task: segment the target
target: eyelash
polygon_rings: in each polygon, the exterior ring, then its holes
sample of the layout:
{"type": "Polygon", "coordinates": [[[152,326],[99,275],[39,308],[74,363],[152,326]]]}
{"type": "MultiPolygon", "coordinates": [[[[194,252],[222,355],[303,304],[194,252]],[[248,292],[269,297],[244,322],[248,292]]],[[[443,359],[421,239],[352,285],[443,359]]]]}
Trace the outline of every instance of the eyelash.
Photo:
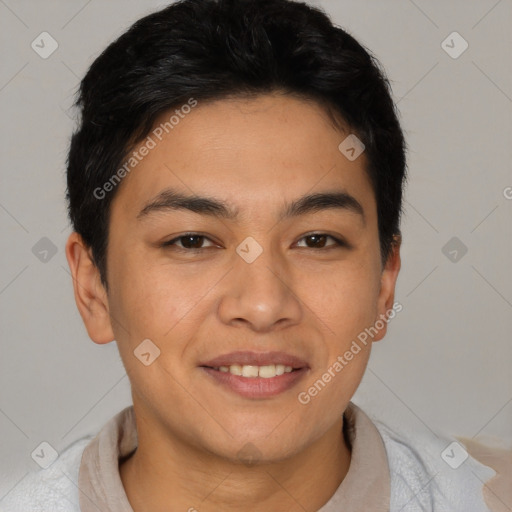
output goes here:
{"type": "MultiPolygon", "coordinates": [[[[175,242],[180,240],[184,238],[193,237],[200,237],[205,239],[211,241],[209,238],[204,235],[198,233],[190,232],[192,233],[187,233],[173,239],[165,242],[161,244],[161,247],[166,248],[172,247],[176,250],[183,252],[201,252],[210,247],[193,248],[189,249],[177,246],[175,242]]],[[[347,248],[351,247],[348,244],[337,238],[331,235],[325,233],[319,232],[315,232],[303,236],[300,240],[311,237],[315,236],[317,237],[321,236],[325,236],[334,240],[335,244],[325,247],[317,249],[313,247],[304,247],[305,249],[318,250],[326,250],[343,247],[347,248]]]]}

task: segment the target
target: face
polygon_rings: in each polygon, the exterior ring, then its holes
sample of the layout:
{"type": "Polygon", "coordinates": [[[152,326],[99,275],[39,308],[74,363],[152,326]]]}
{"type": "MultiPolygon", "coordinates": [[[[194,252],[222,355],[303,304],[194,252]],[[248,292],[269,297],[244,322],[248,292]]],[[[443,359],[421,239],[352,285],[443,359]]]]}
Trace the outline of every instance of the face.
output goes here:
{"type": "MultiPolygon", "coordinates": [[[[283,95],[269,95],[247,100],[224,100],[197,105],[184,117],[152,148],[123,180],[112,204],[107,262],[109,293],[98,293],[103,305],[81,312],[92,339],[101,344],[115,339],[131,382],[136,414],[154,431],[205,452],[236,460],[250,444],[262,460],[281,460],[311,445],[337,423],[360,382],[370,354],[371,343],[385,336],[385,326],[356,351],[353,341],[392,307],[399,262],[397,249],[385,269],[381,267],[375,198],[365,170],[365,153],[351,161],[337,148],[350,132],[335,128],[320,105],[283,95]],[[177,202],[178,195],[203,197],[209,201],[177,202]]],[[[170,119],[168,113],[156,123],[170,119]]]]}

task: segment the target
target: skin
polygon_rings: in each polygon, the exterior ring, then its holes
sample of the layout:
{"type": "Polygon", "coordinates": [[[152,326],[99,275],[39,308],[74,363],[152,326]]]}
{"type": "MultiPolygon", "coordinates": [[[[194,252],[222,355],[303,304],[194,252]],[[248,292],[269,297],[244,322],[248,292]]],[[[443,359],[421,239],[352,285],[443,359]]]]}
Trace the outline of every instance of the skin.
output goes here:
{"type": "Polygon", "coordinates": [[[484,445],[472,438],[457,437],[457,439],[462,443],[470,455],[483,464],[490,467],[496,471],[496,475],[486,482],[483,488],[483,493],[485,501],[489,509],[494,512],[509,512],[512,508],[512,487],[510,484],[512,472],[512,450],[507,450],[484,445]]]}
{"type": "MultiPolygon", "coordinates": [[[[297,394],[308,389],[347,350],[358,335],[392,308],[400,264],[399,239],[385,267],[381,267],[375,197],[365,170],[365,154],[350,162],[337,147],[351,131],[335,127],[322,107],[316,103],[276,93],[252,98],[199,103],[123,180],[112,203],[107,261],[109,293],[103,287],[89,250],[76,232],[70,236],[65,249],[74,282],[75,299],[91,340],[101,345],[115,340],[130,379],[139,440],[137,452],[120,466],[120,475],[134,512],[179,510],[218,511],[316,511],[329,500],[348,472],[351,454],[342,436],[342,415],[362,379],[372,347],[370,342],[305,406],[298,401],[297,394]],[[268,399],[246,399],[218,385],[198,367],[199,363],[234,350],[284,351],[307,360],[309,368],[303,379],[292,389],[268,399]],[[155,196],[167,187],[220,199],[239,209],[239,220],[219,219],[179,210],[160,211],[137,220],[137,214],[155,196]],[[365,222],[353,211],[331,208],[277,222],[282,206],[307,193],[335,191],[342,189],[354,196],[364,208],[365,222]],[[191,231],[204,235],[202,252],[157,245],[191,231]],[[250,265],[236,253],[235,248],[249,235],[264,249],[261,255],[250,265]],[[147,337],[160,348],[160,356],[147,367],[132,352],[147,337]],[[329,237],[317,245],[305,236],[313,232],[344,238],[351,247],[336,247],[329,237]],[[250,442],[256,448],[257,464],[242,464],[238,452],[250,442]]],[[[385,325],[371,341],[384,338],[385,325]]]]}

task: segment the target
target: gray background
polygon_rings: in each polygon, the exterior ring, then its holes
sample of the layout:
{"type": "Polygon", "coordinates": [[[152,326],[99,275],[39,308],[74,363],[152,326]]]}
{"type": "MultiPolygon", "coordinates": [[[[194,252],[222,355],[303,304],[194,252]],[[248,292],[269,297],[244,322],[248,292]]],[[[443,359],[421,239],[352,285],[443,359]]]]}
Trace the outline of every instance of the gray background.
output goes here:
{"type": "MultiPolygon", "coordinates": [[[[512,246],[512,193],[511,150],[512,77],[510,61],[512,0],[433,1],[419,0],[328,0],[315,2],[380,58],[392,83],[409,146],[409,177],[403,222],[402,270],[399,277],[396,297],[404,309],[390,324],[387,337],[374,346],[369,368],[354,400],[372,416],[392,423],[406,423],[413,429],[426,429],[475,438],[493,444],[512,447],[512,274],[510,270],[512,246]],[[455,30],[469,43],[469,48],[455,60],[440,45],[455,30]],[[442,250],[454,236],[469,251],[453,263],[442,250]]],[[[0,390],[0,499],[36,465],[29,454],[44,440],[60,451],[82,435],[95,431],[131,401],[129,386],[115,343],[99,346],[89,340],[75,306],[64,248],[69,231],[65,208],[65,162],[68,140],[74,125],[70,108],[78,81],[101,50],[139,17],[167,3],[162,1],[56,1],[0,0],[0,34],[2,49],[0,84],[2,186],[0,194],[0,221],[2,232],[0,291],[1,325],[0,390]],[[48,31],[60,46],[51,56],[43,60],[30,46],[42,31],[48,31]],[[43,236],[51,240],[58,252],[45,256],[34,247],[43,236]]]]}

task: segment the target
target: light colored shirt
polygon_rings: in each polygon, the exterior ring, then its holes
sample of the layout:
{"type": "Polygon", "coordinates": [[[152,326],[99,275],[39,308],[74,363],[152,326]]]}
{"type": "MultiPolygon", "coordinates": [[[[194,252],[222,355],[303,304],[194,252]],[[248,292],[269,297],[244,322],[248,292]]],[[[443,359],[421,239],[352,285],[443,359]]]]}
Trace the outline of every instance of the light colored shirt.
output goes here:
{"type": "MultiPolygon", "coordinates": [[[[378,512],[388,512],[390,502],[390,476],[384,444],[377,429],[369,418],[361,409],[351,402],[344,413],[344,426],[346,437],[351,445],[351,460],[348,472],[333,496],[329,500],[318,512],[354,512],[363,510],[378,512]]],[[[113,512],[133,512],[125,493],[118,469],[118,459],[130,456],[137,446],[137,438],[133,406],[125,409],[110,421],[84,451],[80,468],[78,485],[82,492],[80,496],[80,506],[82,512],[108,511],[113,512]]]]}
{"type": "MultiPolygon", "coordinates": [[[[455,438],[441,438],[423,433],[392,429],[378,421],[373,421],[351,401],[344,414],[344,433],[351,446],[351,460],[348,472],[337,490],[318,512],[512,512],[512,451],[493,449],[468,440],[460,441],[470,454],[459,467],[453,469],[441,456],[442,451],[450,457],[455,453],[448,448],[455,438]]],[[[131,455],[138,445],[133,405],[118,413],[96,434],[79,439],[62,451],[56,461],[46,469],[32,472],[20,482],[0,501],[0,512],[133,512],[123,487],[119,472],[120,460],[131,455]]]]}

